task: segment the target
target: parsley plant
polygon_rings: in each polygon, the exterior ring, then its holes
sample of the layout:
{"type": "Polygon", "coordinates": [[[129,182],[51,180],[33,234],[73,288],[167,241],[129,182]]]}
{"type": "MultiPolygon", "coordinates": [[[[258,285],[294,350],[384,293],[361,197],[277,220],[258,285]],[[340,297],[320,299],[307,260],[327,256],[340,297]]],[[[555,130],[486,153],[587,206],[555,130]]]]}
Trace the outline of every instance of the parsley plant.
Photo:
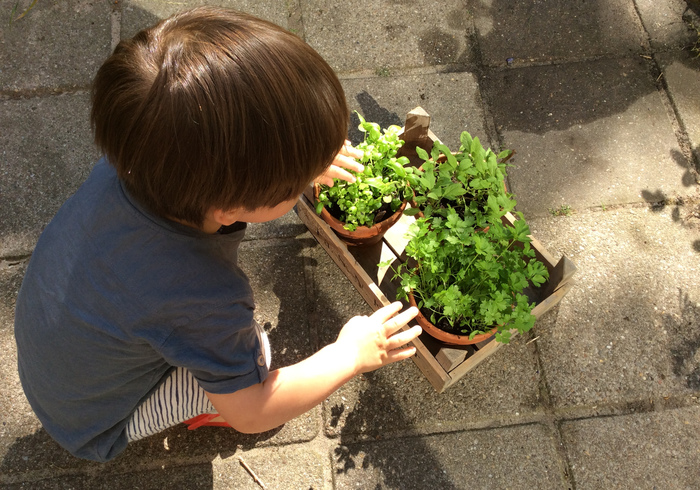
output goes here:
{"type": "Polygon", "coordinates": [[[533,306],[522,292],[529,285],[540,286],[548,279],[548,270],[536,258],[530,243],[530,231],[521,213],[516,213],[518,218],[513,225],[503,223],[503,216],[517,204],[504,187],[506,160],[511,154],[509,150],[496,155],[489,149],[485,151],[478,139],[464,131],[459,152],[455,155],[443,144],[436,142],[430,155],[418,147],[417,152],[425,162],[420,170],[410,177],[415,195],[416,209],[406,211],[411,214],[424,213],[409,228],[406,253],[413,261],[413,265],[403,264],[398,268],[396,276],[402,284],[397,296],[405,298],[408,292],[413,293],[419,306],[434,325],[449,332],[472,337],[497,327],[496,340],[508,344],[512,328],[524,333],[534,325],[535,317],[530,313],[533,306]]]}

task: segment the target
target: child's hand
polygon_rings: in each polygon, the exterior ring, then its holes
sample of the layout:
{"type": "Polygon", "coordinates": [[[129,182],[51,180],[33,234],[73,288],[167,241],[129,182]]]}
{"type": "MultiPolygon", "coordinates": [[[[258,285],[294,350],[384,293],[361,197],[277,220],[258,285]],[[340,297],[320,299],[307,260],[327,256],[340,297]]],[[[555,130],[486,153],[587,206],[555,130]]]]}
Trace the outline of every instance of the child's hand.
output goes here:
{"type": "Polygon", "coordinates": [[[344,145],[341,150],[336,156],[329,168],[322,174],[315,179],[314,182],[327,185],[332,187],[334,184],[333,179],[338,178],[352,183],[356,181],[355,176],[343,169],[349,169],[358,172],[364,171],[364,166],[354,159],[363,157],[363,152],[352,147],[350,141],[346,140],[344,145]]]}
{"type": "Polygon", "coordinates": [[[404,332],[398,331],[418,314],[418,308],[412,307],[401,313],[397,314],[403,306],[399,301],[375,311],[371,316],[355,316],[342,328],[335,345],[341,348],[342,352],[354,357],[355,367],[355,374],[371,371],[388,364],[411,357],[416,351],[415,347],[400,348],[418,336],[422,331],[419,326],[415,326],[404,332]]]}

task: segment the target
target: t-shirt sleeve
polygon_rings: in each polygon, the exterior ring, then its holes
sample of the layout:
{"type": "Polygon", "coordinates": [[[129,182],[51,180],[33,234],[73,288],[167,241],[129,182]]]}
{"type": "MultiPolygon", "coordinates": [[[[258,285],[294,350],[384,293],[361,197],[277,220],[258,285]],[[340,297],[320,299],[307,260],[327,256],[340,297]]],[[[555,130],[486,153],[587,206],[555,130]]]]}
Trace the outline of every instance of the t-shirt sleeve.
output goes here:
{"type": "Polygon", "coordinates": [[[253,320],[253,310],[243,303],[235,303],[180,326],[176,326],[161,347],[161,353],[169,364],[188,369],[198,381],[201,387],[206,391],[217,394],[231,393],[262,382],[266,379],[268,372],[261,327],[253,320]]]}

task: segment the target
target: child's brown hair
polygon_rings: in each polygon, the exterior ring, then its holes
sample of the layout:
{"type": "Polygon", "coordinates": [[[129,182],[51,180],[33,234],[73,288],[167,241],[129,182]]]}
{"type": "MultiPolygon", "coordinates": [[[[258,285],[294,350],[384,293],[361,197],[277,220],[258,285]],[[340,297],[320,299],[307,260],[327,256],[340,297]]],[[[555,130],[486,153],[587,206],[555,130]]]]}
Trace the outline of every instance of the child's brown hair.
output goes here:
{"type": "Polygon", "coordinates": [[[301,193],[308,183],[327,168],[346,138],[349,115],[342,87],[333,71],[313,49],[296,36],[273,24],[246,14],[221,8],[203,7],[180,13],[138,33],[134,38],[122,41],[98,71],[93,85],[91,118],[96,141],[132,195],[157,214],[201,225],[205,214],[211,207],[223,209],[272,207],[301,193]]]}

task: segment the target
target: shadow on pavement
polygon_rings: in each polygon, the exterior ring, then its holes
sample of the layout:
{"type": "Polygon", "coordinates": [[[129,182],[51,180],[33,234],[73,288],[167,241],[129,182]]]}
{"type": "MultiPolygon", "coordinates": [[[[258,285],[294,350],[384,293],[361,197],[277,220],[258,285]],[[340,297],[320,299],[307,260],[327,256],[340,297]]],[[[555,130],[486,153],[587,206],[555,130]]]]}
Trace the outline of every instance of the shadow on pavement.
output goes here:
{"type": "MultiPolygon", "coordinates": [[[[696,198],[671,198],[662,191],[658,190],[653,191],[645,189],[641,191],[642,198],[650,205],[651,212],[661,212],[671,207],[671,217],[674,222],[686,228],[696,230],[700,233],[700,199],[696,198]]],[[[674,162],[685,171],[682,177],[682,185],[687,188],[696,187],[696,172],[689,169],[686,158],[677,150],[671,150],[671,156],[674,162]]],[[[700,239],[693,241],[692,248],[700,254],[700,239]]]]}

